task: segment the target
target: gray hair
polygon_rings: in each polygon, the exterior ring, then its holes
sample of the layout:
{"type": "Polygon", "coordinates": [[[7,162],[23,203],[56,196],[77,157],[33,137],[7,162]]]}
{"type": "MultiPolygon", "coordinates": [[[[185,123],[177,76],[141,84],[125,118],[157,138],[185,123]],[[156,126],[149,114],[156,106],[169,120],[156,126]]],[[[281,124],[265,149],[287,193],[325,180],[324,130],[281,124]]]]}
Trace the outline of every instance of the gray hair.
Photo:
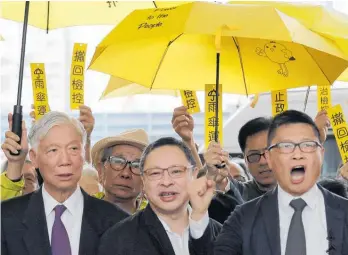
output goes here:
{"type": "Polygon", "coordinates": [[[87,138],[87,134],[81,122],[65,113],[56,111],[52,111],[47,113],[39,120],[34,123],[30,130],[28,137],[29,142],[32,148],[36,149],[41,139],[43,139],[52,128],[64,124],[71,124],[75,127],[77,132],[81,135],[84,150],[87,138]]]}

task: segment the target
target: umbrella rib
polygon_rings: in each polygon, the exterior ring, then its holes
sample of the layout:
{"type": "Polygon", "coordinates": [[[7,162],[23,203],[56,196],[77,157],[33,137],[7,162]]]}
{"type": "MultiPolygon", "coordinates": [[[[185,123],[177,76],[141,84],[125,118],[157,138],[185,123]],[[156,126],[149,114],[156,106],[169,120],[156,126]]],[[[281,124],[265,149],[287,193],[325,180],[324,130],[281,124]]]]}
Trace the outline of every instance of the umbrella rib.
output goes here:
{"type": "Polygon", "coordinates": [[[239,43],[238,44],[237,38],[233,37],[232,38],[236,46],[238,53],[239,58],[242,71],[243,75],[243,80],[244,84],[247,97],[248,97],[248,92],[245,76],[245,74],[243,62],[242,55],[241,55],[239,43]]]}
{"type": "Polygon", "coordinates": [[[184,34],[182,33],[180,34],[175,38],[171,41],[169,42],[163,54],[157,69],[154,76],[153,80],[150,87],[150,90],[152,90],[153,86],[154,83],[158,74],[159,70],[160,69],[164,59],[169,49],[170,45],[174,42],[180,37],[184,34]]]}
{"type": "Polygon", "coordinates": [[[305,49],[316,65],[317,65],[321,72],[322,72],[329,83],[331,86],[331,83],[329,79],[325,73],[315,60],[312,55],[308,50],[306,46],[302,45],[305,49]]]}
{"type": "Polygon", "coordinates": [[[157,8],[158,8],[156,3],[154,2],[156,1],[152,1],[156,9],[157,8]]]}

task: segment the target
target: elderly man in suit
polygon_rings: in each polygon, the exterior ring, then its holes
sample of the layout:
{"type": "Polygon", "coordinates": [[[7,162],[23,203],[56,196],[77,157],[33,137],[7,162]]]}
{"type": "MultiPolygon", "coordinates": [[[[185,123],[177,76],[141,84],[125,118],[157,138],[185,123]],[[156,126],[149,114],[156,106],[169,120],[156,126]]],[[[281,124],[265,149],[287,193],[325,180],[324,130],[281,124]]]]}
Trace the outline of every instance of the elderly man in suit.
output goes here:
{"type": "Polygon", "coordinates": [[[261,197],[248,202],[237,208],[226,221],[214,245],[214,255],[321,255],[348,255],[348,200],[334,194],[317,185],[317,180],[320,175],[323,161],[324,148],[320,142],[319,130],[311,118],[304,113],[292,110],[281,113],[273,119],[268,132],[268,149],[266,153],[267,162],[274,173],[279,185],[273,190],[261,197]]]}
{"type": "Polygon", "coordinates": [[[95,255],[101,235],[114,224],[129,216],[124,211],[111,204],[88,195],[78,186],[84,162],[84,148],[86,141],[86,132],[82,124],[77,120],[59,112],[49,112],[34,124],[29,134],[29,140],[31,147],[30,158],[36,168],[39,168],[44,181],[43,187],[33,193],[5,201],[1,206],[1,232],[1,254],[5,255],[9,254],[54,255],[95,255]]]}

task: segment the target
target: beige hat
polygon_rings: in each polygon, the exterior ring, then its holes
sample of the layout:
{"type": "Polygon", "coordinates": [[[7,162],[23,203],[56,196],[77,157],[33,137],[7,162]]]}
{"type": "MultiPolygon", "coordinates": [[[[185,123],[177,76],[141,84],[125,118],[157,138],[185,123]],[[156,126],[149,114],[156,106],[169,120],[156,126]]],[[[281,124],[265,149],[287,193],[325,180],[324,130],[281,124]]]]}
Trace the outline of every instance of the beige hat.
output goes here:
{"type": "Polygon", "coordinates": [[[110,147],[117,145],[131,145],[136,147],[142,150],[149,144],[149,139],[147,133],[142,129],[133,129],[135,130],[131,130],[118,134],[120,135],[105,138],[99,141],[93,146],[91,154],[92,158],[92,162],[95,167],[97,165],[96,164],[100,162],[103,150],[110,147]]]}

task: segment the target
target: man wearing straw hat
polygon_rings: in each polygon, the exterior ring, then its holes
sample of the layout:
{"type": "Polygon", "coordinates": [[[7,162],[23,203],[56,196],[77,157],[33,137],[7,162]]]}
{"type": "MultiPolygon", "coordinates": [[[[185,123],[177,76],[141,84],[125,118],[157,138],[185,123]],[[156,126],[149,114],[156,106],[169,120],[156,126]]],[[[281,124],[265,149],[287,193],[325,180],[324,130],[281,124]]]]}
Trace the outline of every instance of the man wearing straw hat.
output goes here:
{"type": "Polygon", "coordinates": [[[99,198],[118,205],[120,207],[129,213],[133,213],[146,206],[146,202],[141,199],[142,184],[140,176],[139,164],[142,152],[149,143],[148,135],[144,130],[140,129],[127,131],[115,136],[105,138],[97,142],[92,149],[92,161],[94,166],[98,170],[100,182],[104,188],[104,192],[97,193],[95,196],[99,198]]]}

